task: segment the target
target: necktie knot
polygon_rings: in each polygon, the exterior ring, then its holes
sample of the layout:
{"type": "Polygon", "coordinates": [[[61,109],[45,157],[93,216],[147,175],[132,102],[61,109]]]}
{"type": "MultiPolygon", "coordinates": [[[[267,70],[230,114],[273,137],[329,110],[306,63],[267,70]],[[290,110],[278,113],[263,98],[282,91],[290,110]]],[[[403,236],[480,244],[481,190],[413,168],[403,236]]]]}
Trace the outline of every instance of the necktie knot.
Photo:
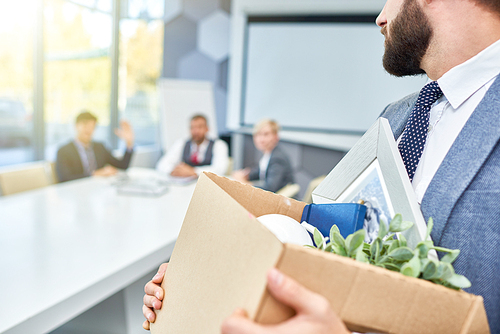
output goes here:
{"type": "Polygon", "coordinates": [[[437,81],[432,81],[424,86],[421,90],[418,97],[417,101],[417,105],[420,106],[430,106],[438,99],[443,95],[443,93],[438,84],[437,81]]]}

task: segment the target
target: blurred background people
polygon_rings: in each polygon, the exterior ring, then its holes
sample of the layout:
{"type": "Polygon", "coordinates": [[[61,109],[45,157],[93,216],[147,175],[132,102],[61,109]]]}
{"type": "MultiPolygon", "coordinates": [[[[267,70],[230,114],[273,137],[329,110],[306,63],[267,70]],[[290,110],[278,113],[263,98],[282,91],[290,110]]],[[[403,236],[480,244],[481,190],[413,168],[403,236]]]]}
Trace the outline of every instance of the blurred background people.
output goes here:
{"type": "Polygon", "coordinates": [[[220,175],[224,175],[227,170],[229,162],[228,153],[228,147],[226,143],[219,139],[211,139],[207,137],[209,129],[206,117],[200,114],[191,117],[190,126],[190,131],[191,137],[189,140],[181,139],[177,140],[164,156],[160,159],[156,166],[157,170],[168,175],[176,177],[195,177],[204,171],[211,172],[220,175]]]}
{"type": "Polygon", "coordinates": [[[276,121],[268,119],[263,119],[254,126],[253,133],[253,140],[255,146],[263,155],[257,166],[236,171],[231,176],[236,180],[246,183],[252,183],[256,186],[269,191],[276,192],[288,184],[294,182],[293,171],[289,160],[286,154],[279,146],[279,126],[276,121]]]}
{"type": "Polygon", "coordinates": [[[128,169],[133,152],[134,140],[134,133],[132,128],[128,122],[124,121],[120,121],[120,128],[115,130],[115,134],[126,143],[127,149],[122,159],[117,159],[108,151],[102,143],[92,141],[92,137],[97,123],[97,119],[94,115],[87,111],[83,111],[76,117],[76,138],[58,150],[56,162],[56,170],[60,182],[63,182],[90,176],[109,176],[117,174],[117,168],[122,169],[128,169]]]}

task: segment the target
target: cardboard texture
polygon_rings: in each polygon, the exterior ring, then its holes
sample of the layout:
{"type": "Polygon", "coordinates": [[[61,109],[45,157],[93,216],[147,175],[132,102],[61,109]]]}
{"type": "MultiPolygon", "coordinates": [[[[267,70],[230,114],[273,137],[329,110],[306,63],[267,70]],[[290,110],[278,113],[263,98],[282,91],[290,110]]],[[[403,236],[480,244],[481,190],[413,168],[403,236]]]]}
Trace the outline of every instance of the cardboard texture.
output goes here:
{"type": "Polygon", "coordinates": [[[166,297],[161,311],[151,329],[152,333],[220,333],[220,323],[238,307],[242,307],[249,311],[250,317],[255,317],[262,296],[266,288],[266,274],[269,268],[274,267],[283,249],[283,244],[251,215],[258,216],[270,213],[281,213],[300,220],[305,204],[210,174],[203,174],[199,179],[173,252],[163,285],[166,292],[166,297]]]}
{"type": "Polygon", "coordinates": [[[166,294],[162,309],[157,312],[157,319],[151,327],[152,334],[173,333],[220,333],[220,323],[238,307],[244,308],[251,318],[261,323],[276,323],[293,316],[293,311],[275,300],[266,290],[266,273],[271,267],[276,267],[310,289],[324,295],[330,302],[332,307],[347,325],[350,330],[362,332],[397,333],[489,333],[482,297],[446,288],[423,280],[407,277],[400,274],[332,254],[289,244],[283,244],[253,217],[271,213],[280,213],[299,220],[306,204],[208,173],[200,176],[171,258],[163,284],[166,294]]]}

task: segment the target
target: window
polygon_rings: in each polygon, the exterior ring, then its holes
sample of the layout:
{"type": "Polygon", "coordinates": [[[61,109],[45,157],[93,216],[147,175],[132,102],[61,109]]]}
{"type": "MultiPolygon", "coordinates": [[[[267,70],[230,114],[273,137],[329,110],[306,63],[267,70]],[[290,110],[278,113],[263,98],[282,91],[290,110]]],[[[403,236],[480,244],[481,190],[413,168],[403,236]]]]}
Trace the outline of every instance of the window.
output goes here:
{"type": "Polygon", "coordinates": [[[163,22],[159,20],[154,21],[134,20],[121,20],[120,27],[119,97],[118,106],[122,118],[130,121],[135,131],[136,145],[149,145],[157,143],[159,135],[158,112],[158,96],[156,86],[157,81],[161,74],[163,50],[163,22]]]}
{"type": "Polygon", "coordinates": [[[21,0],[4,2],[0,16],[0,127],[0,166],[28,162],[37,159],[55,160],[58,148],[74,137],[74,124],[77,114],[86,109],[99,117],[94,139],[106,143],[111,150],[116,143],[112,128],[118,118],[129,119],[136,133],[136,145],[149,145],[158,143],[158,100],[156,85],[162,69],[165,0],[21,0]],[[118,57],[113,57],[113,50],[117,47],[113,42],[114,26],[119,29],[118,57]],[[122,19],[112,13],[120,1],[122,19]],[[120,19],[119,24],[115,24],[114,18],[120,19]]]}
{"type": "Polygon", "coordinates": [[[33,100],[34,88],[33,57],[35,9],[31,0],[17,0],[3,3],[0,13],[0,73],[3,73],[0,77],[0,165],[6,165],[26,162],[34,159],[33,138],[33,100]]]}
{"type": "MultiPolygon", "coordinates": [[[[165,7],[165,1],[159,0],[128,0],[128,8],[126,8],[127,16],[130,18],[138,18],[146,20],[153,19],[158,19],[164,17],[165,7]]],[[[169,7],[175,7],[175,3],[172,3],[172,1],[169,1],[169,7]]]]}
{"type": "Polygon", "coordinates": [[[111,63],[110,52],[112,41],[112,15],[97,11],[63,0],[46,0],[44,13],[45,23],[44,115],[46,139],[46,159],[55,160],[57,149],[63,144],[74,137],[74,121],[77,115],[83,110],[88,110],[98,117],[98,124],[94,136],[95,140],[104,142],[109,144],[109,139],[111,84],[111,63]]]}

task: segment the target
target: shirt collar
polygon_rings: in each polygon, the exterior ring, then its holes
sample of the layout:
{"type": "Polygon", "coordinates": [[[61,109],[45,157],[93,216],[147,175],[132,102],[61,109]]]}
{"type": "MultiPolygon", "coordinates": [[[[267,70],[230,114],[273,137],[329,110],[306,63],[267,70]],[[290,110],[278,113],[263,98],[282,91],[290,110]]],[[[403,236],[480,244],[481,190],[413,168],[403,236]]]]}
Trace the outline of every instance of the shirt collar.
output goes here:
{"type": "Polygon", "coordinates": [[[77,139],[75,137],[74,142],[78,149],[82,149],[84,150],[88,149],[92,147],[92,143],[91,143],[87,146],[86,146],[81,142],[77,139]]]}
{"type": "Polygon", "coordinates": [[[203,142],[198,146],[192,139],[191,142],[191,148],[194,149],[198,148],[198,150],[202,150],[206,148],[208,146],[209,142],[209,141],[206,137],[203,142]]]}
{"type": "Polygon", "coordinates": [[[500,59],[500,40],[488,47],[475,56],[463,63],[453,68],[444,74],[441,78],[437,80],[444,95],[450,103],[453,108],[456,109],[478,90],[500,73],[500,62],[497,60],[500,59]]]}

